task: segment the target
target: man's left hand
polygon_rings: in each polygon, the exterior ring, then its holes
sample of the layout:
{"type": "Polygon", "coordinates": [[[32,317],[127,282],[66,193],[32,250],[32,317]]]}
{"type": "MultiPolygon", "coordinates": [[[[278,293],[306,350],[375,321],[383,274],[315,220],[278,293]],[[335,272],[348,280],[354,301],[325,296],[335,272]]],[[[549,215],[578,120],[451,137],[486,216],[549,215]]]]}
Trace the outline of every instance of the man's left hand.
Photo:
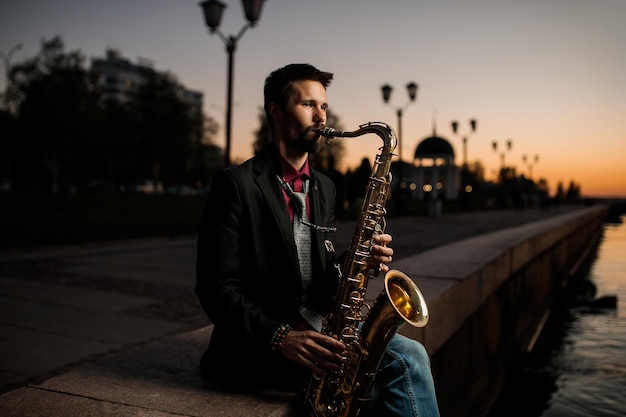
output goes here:
{"type": "Polygon", "coordinates": [[[379,268],[381,272],[385,273],[390,269],[386,264],[391,262],[393,254],[393,249],[386,245],[392,241],[391,235],[387,234],[378,234],[380,235],[375,235],[373,239],[375,244],[372,246],[371,251],[370,263],[373,268],[379,268]]]}

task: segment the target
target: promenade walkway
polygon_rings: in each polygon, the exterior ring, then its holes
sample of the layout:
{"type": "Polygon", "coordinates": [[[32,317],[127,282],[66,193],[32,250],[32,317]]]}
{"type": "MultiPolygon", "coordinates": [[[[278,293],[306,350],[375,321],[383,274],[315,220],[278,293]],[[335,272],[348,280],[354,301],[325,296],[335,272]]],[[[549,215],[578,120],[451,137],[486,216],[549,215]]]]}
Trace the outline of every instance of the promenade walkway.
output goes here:
{"type": "MultiPolygon", "coordinates": [[[[0,416],[27,416],[31,410],[56,410],[63,403],[64,415],[89,415],[89,409],[103,410],[101,402],[97,409],[92,400],[107,401],[108,415],[136,416],[203,415],[198,412],[209,404],[225,410],[214,409],[204,415],[281,415],[282,397],[266,396],[246,405],[224,393],[212,393],[220,396],[221,402],[199,404],[181,381],[189,380],[196,384],[199,377],[196,365],[210,334],[209,322],[201,311],[193,291],[195,260],[195,238],[191,236],[174,239],[161,238],[0,252],[0,416]],[[175,374],[175,396],[164,401],[160,397],[161,387],[168,386],[167,374],[175,374]],[[169,356],[158,359],[159,369],[154,369],[155,356],[165,354],[169,356]],[[129,379],[142,379],[143,385],[127,384],[129,379]],[[185,363],[183,370],[173,364],[185,363]]],[[[388,218],[387,230],[394,238],[395,260],[466,238],[542,219],[569,211],[572,207],[546,210],[496,211],[457,214],[438,217],[388,218]]],[[[340,223],[336,248],[347,248],[355,223],[340,223]]]]}

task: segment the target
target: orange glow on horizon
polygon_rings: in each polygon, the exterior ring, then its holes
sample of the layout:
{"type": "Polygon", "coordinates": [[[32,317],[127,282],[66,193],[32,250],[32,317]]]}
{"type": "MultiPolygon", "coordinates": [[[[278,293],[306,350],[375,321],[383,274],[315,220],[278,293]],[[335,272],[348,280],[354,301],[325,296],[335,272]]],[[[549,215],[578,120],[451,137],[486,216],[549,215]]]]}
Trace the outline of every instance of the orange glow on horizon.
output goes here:
{"type": "MultiPolygon", "coordinates": [[[[604,158],[604,164],[591,164],[585,159],[583,151],[577,158],[573,155],[557,155],[540,154],[537,162],[530,167],[528,161],[533,159],[531,153],[525,165],[522,161],[521,153],[510,152],[505,159],[507,166],[514,166],[518,175],[523,174],[528,177],[532,168],[532,179],[536,182],[541,179],[545,179],[549,185],[550,195],[554,195],[560,182],[566,191],[572,181],[579,186],[583,197],[602,198],[626,198],[626,164],[620,163],[621,155],[617,154],[607,154],[604,158]]],[[[359,141],[354,139],[345,141],[346,149],[346,157],[337,168],[344,173],[359,167],[363,158],[367,158],[372,162],[374,157],[378,152],[380,141],[376,136],[359,141]]],[[[470,164],[478,160],[483,166],[485,170],[485,179],[493,181],[500,166],[500,157],[493,152],[483,151],[480,155],[476,154],[468,157],[470,164]]],[[[245,146],[238,145],[233,148],[234,161],[241,162],[252,156],[251,145],[245,146]]],[[[462,163],[462,158],[459,146],[453,144],[456,152],[455,162],[459,167],[462,163]]],[[[414,150],[403,149],[404,160],[408,162],[414,150]]]]}

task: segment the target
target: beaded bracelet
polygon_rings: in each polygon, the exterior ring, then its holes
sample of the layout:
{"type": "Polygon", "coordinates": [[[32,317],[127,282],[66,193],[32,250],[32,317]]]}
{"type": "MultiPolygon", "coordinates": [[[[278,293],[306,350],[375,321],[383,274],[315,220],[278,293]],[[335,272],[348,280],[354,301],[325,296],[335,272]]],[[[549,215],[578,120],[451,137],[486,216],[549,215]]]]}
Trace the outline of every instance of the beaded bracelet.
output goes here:
{"type": "Polygon", "coordinates": [[[288,324],[282,324],[277,328],[272,337],[271,342],[271,347],[273,351],[279,351],[281,347],[282,343],[287,335],[293,328],[288,324]]]}

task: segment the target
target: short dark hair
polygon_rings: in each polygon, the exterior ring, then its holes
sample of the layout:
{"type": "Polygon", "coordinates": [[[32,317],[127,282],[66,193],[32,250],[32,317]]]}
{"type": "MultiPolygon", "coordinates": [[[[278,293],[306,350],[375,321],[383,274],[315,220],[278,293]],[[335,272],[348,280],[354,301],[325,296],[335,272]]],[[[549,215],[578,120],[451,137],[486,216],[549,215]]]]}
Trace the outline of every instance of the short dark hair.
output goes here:
{"type": "Polygon", "coordinates": [[[264,108],[267,120],[272,131],[273,131],[273,122],[269,114],[268,107],[270,103],[276,103],[281,109],[285,108],[288,99],[292,91],[292,83],[295,81],[306,80],[319,81],[325,89],[330,84],[333,77],[332,73],[322,71],[309,64],[289,64],[272,72],[265,80],[264,91],[264,108]]]}

